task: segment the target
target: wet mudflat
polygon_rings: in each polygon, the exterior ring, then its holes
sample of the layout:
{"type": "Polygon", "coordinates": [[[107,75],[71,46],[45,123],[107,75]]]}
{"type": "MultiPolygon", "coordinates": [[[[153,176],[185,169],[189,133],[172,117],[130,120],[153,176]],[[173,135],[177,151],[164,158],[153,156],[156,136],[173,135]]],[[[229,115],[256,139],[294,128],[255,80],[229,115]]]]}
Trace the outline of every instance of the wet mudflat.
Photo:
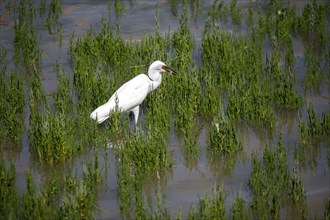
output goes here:
{"type": "Polygon", "coordinates": [[[137,218],[176,218],[180,219],[221,218],[245,219],[252,218],[315,218],[328,219],[330,214],[330,172],[329,43],[329,3],[321,1],[294,1],[289,4],[278,1],[109,1],[31,1],[1,1],[1,63],[0,98],[1,183],[0,218],[96,218],[100,219],[137,218]],[[137,130],[128,114],[113,113],[107,122],[97,126],[89,117],[90,112],[105,102],[120,85],[141,72],[146,73],[149,64],[159,58],[178,72],[178,76],[164,76],[161,87],[149,95],[143,104],[137,130]]]}

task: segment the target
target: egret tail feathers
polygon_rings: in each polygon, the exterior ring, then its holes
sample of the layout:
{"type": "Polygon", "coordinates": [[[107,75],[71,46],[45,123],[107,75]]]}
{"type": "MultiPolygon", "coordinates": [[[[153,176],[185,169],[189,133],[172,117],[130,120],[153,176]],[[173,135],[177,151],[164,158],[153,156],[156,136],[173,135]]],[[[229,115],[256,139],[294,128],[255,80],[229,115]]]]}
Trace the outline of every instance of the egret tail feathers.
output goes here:
{"type": "Polygon", "coordinates": [[[90,117],[99,124],[100,124],[105,121],[105,120],[109,118],[110,110],[106,110],[104,107],[100,108],[100,107],[98,108],[91,113],[90,117]]]}

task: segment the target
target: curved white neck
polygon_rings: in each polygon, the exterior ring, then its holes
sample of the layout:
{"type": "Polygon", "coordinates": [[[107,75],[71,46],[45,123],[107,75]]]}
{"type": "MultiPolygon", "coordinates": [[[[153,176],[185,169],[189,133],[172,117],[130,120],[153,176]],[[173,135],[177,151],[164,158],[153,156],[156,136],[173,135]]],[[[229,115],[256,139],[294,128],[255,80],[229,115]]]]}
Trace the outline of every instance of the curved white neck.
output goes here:
{"type": "Polygon", "coordinates": [[[153,70],[153,71],[149,69],[148,73],[149,77],[151,80],[151,84],[149,92],[150,92],[158,88],[161,83],[162,79],[162,76],[159,71],[157,71],[153,70]]]}

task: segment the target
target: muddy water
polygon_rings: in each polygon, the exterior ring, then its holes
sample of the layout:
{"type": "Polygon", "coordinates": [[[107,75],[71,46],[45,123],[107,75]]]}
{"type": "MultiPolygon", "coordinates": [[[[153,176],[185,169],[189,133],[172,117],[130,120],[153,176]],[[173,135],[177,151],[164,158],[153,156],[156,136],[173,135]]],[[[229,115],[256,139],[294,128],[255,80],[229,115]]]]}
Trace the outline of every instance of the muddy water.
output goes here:
{"type": "MultiPolygon", "coordinates": [[[[233,169],[228,168],[216,160],[212,162],[207,159],[205,149],[208,137],[208,125],[200,133],[199,146],[202,152],[197,164],[190,166],[186,164],[181,150],[179,138],[172,133],[168,151],[173,153],[174,159],[174,165],[171,171],[159,173],[160,178],[157,178],[157,174],[152,175],[144,188],[146,200],[153,198],[155,191],[159,192],[166,205],[174,218],[176,211],[181,211],[182,217],[186,217],[192,203],[196,203],[200,197],[216,182],[223,186],[226,196],[226,204],[228,208],[239,193],[247,202],[251,197],[250,193],[246,186],[248,177],[252,169],[249,160],[252,153],[257,152],[261,159],[265,145],[276,145],[277,137],[266,137],[263,133],[244,126],[239,126],[239,134],[244,148],[243,152],[235,158],[233,169]]],[[[51,94],[57,90],[57,82],[55,70],[56,58],[62,64],[66,73],[72,77],[73,72],[67,53],[70,37],[73,31],[76,37],[84,36],[91,26],[95,32],[100,30],[102,16],[110,18],[114,24],[116,18],[114,13],[108,14],[108,1],[63,1],[63,14],[61,18],[62,28],[62,48],[59,47],[58,37],[50,35],[44,27],[37,27],[42,55],[42,83],[50,102],[52,102],[51,94]]],[[[323,213],[323,202],[326,194],[330,195],[330,177],[326,154],[326,146],[321,146],[317,161],[317,166],[312,168],[307,166],[302,170],[301,175],[306,190],[309,214],[312,216],[323,213]]],[[[138,39],[144,35],[152,33],[155,28],[155,21],[156,5],[155,1],[133,1],[133,5],[127,4],[126,12],[120,17],[120,27],[124,38],[138,39]]],[[[102,152],[101,159],[108,155],[107,184],[100,189],[98,196],[98,219],[120,219],[117,185],[116,161],[113,153],[113,149],[109,148],[102,152]]],[[[296,55],[297,90],[313,103],[316,113],[323,113],[330,105],[329,86],[322,86],[318,92],[304,92],[302,84],[304,70],[303,55],[304,51],[301,40],[297,39],[294,43],[295,57],[296,55]]],[[[17,174],[17,186],[22,194],[25,190],[25,172],[30,169],[36,178],[43,176],[46,171],[39,167],[34,158],[30,155],[27,135],[24,133],[22,151],[14,157],[17,174]]],[[[290,168],[292,168],[293,149],[297,144],[298,137],[297,114],[293,113],[283,113],[278,116],[279,120],[277,126],[282,133],[284,145],[289,147],[290,168]]],[[[173,16],[168,1],[159,1],[159,16],[161,33],[173,32],[179,25],[179,19],[173,16]]],[[[1,43],[8,51],[8,57],[13,56],[13,15],[3,19],[9,26],[1,26],[0,37],[1,43]]],[[[196,39],[197,43],[200,41],[202,29],[206,18],[206,10],[214,1],[205,1],[203,5],[203,14],[199,14],[196,21],[191,20],[191,30],[196,39]]],[[[80,169],[85,157],[78,158],[72,169],[80,169]]],[[[300,11],[306,1],[291,1],[300,11]]],[[[238,1],[238,6],[245,7],[249,1],[238,1]]],[[[6,10],[3,2],[1,8],[1,15],[6,10]]],[[[29,114],[27,109],[26,114],[26,126],[27,128],[29,114]]],[[[302,115],[306,117],[306,107],[302,111],[302,115]]]]}

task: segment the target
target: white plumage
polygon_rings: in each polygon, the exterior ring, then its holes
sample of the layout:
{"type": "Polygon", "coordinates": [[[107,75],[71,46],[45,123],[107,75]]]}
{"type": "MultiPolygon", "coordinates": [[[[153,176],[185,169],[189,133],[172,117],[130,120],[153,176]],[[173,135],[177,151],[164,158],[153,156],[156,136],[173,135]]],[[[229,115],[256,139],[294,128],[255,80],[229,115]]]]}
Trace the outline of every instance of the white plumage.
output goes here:
{"type": "Polygon", "coordinates": [[[115,111],[117,106],[118,111],[123,112],[133,112],[135,120],[135,124],[137,123],[139,114],[139,106],[150,92],[158,88],[161,83],[162,79],[161,72],[166,72],[170,74],[175,72],[170,68],[160,61],[154,61],[150,66],[148,70],[148,76],[144,74],[138,75],[121,86],[110,98],[107,103],[100,106],[91,113],[90,117],[94,120],[99,124],[103,122],[108,119],[111,112],[115,111]]]}

